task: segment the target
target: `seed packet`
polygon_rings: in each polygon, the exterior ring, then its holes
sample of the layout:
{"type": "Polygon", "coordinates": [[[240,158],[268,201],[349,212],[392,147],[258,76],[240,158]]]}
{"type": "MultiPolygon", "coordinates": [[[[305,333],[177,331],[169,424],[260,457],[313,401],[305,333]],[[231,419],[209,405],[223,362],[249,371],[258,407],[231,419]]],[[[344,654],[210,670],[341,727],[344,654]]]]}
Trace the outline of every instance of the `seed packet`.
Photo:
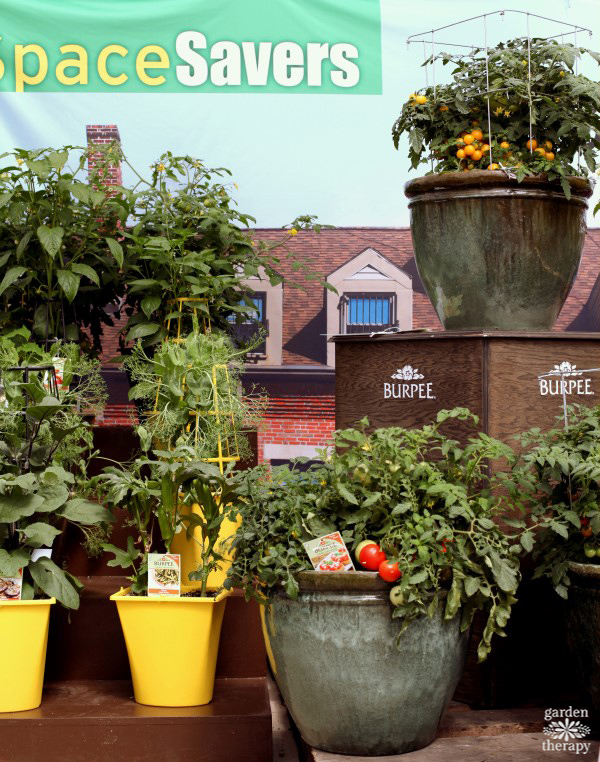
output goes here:
{"type": "Polygon", "coordinates": [[[170,595],[179,596],[181,592],[181,566],[180,555],[176,554],[166,554],[152,553],[148,555],[148,596],[165,595],[170,595]]]}
{"type": "Polygon", "coordinates": [[[4,577],[0,577],[0,601],[21,600],[23,577],[23,572],[21,568],[17,577],[12,578],[4,577]]]}
{"type": "Polygon", "coordinates": [[[354,571],[354,567],[348,550],[342,538],[340,532],[334,532],[303,544],[312,563],[313,567],[316,571],[336,572],[343,571],[354,571]]]}

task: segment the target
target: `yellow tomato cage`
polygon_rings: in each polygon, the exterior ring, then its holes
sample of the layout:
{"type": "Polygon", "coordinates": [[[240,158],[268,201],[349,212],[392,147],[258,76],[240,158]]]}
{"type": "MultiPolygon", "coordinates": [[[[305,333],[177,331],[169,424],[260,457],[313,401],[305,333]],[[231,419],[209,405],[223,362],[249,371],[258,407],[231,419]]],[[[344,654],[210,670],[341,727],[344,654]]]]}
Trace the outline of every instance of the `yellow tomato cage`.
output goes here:
{"type": "MultiPolygon", "coordinates": [[[[232,436],[227,434],[224,427],[217,439],[217,452],[216,457],[202,458],[204,462],[217,463],[223,475],[226,463],[240,461],[239,447],[233,411],[220,408],[218,388],[219,375],[223,374],[223,386],[229,391],[231,387],[228,365],[216,364],[212,368],[213,409],[205,413],[198,414],[194,410],[189,413],[190,417],[194,419],[187,427],[188,432],[194,426],[194,442],[198,445],[200,430],[200,422],[203,416],[214,416],[218,427],[226,421],[231,422],[232,436]]],[[[193,330],[199,330],[198,312],[201,303],[207,307],[209,300],[200,298],[179,298],[169,301],[168,306],[177,306],[176,336],[166,339],[175,343],[180,343],[184,340],[182,336],[182,316],[185,308],[191,308],[193,330]]],[[[203,311],[201,316],[202,322],[202,332],[206,335],[211,332],[210,321],[203,311]]],[[[161,383],[160,378],[158,382],[154,408],[152,414],[157,414],[161,383]]],[[[169,315],[165,322],[165,327],[167,334],[171,333],[171,326],[176,317],[169,315]]],[[[185,377],[182,385],[185,390],[185,377]]]]}

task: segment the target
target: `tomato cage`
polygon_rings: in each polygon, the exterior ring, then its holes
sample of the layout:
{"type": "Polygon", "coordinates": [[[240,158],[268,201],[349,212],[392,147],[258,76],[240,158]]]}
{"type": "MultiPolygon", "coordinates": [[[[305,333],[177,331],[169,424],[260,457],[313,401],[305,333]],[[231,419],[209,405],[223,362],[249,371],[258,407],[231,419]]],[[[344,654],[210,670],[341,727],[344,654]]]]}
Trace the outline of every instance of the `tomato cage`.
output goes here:
{"type": "MultiPolygon", "coordinates": [[[[427,88],[432,87],[435,96],[438,84],[436,78],[436,60],[443,56],[443,48],[460,48],[473,52],[485,52],[487,119],[488,136],[492,139],[492,108],[491,101],[494,93],[503,91],[504,88],[495,89],[490,87],[489,70],[489,34],[488,21],[494,18],[504,21],[509,13],[524,18],[524,27],[517,25],[525,33],[524,37],[527,41],[527,63],[528,81],[531,82],[531,60],[532,22],[535,21],[537,27],[551,23],[553,32],[556,24],[559,31],[552,34],[536,35],[535,39],[548,40],[560,38],[563,43],[571,36],[576,48],[578,43],[578,36],[586,33],[592,38],[592,30],[584,27],[526,11],[504,9],[474,16],[433,29],[411,35],[406,40],[407,45],[423,44],[423,64],[427,88]],[[468,33],[471,39],[481,34],[480,43],[475,45],[454,41],[444,41],[435,36],[439,33],[477,22],[481,22],[480,31],[473,36],[472,30],[468,33]]],[[[533,140],[532,93],[529,85],[529,150],[532,154],[534,150],[533,140]]],[[[490,140],[489,157],[490,165],[493,164],[493,149],[490,140]]],[[[578,59],[574,59],[575,74],[578,74],[578,59]]],[[[500,164],[500,168],[508,174],[512,174],[509,169],[500,164]]],[[[578,151],[578,165],[580,162],[580,151],[578,151]]],[[[433,156],[431,160],[433,167],[433,156]]]]}

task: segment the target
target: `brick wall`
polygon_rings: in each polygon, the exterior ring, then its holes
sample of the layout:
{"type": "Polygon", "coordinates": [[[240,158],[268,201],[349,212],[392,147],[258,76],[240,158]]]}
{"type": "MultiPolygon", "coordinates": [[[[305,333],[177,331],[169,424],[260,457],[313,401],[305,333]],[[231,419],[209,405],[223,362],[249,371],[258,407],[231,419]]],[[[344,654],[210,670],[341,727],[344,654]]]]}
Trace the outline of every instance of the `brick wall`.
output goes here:
{"type": "MultiPolygon", "coordinates": [[[[101,151],[92,151],[93,145],[109,145],[115,142],[120,143],[120,135],[117,125],[86,125],[86,132],[88,147],[88,172],[91,172],[97,165],[103,161],[103,155],[101,151]]],[[[103,180],[103,185],[122,185],[122,174],[120,162],[110,165],[106,168],[106,174],[103,180]]]]}

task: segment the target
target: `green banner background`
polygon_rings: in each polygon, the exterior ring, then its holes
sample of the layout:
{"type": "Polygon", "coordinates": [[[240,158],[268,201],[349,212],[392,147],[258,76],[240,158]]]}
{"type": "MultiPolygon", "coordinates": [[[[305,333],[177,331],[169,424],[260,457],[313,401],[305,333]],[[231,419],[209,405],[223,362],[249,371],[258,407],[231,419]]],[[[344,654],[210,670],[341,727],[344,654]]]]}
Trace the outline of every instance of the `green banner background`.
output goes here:
{"type": "MultiPolygon", "coordinates": [[[[380,94],[382,85],[381,64],[381,32],[379,0],[18,0],[0,0],[0,92],[223,92],[342,94],[380,94]],[[178,80],[176,67],[187,65],[176,52],[176,38],[185,31],[201,32],[207,39],[207,48],[198,51],[208,64],[208,79],[202,84],[187,86],[178,80]],[[241,84],[215,84],[211,79],[211,46],[222,41],[238,43],[241,53],[241,84]],[[57,77],[56,66],[68,58],[78,58],[74,52],[60,52],[60,46],[81,45],[87,53],[88,84],[62,84],[57,77]],[[249,84],[241,42],[253,43],[255,52],[259,43],[271,43],[268,72],[263,84],[249,84]],[[163,84],[145,85],[136,72],[136,55],[147,45],[159,45],[169,57],[169,68],[147,68],[147,77],[165,77],[163,84]],[[305,59],[302,80],[289,86],[278,83],[273,71],[275,45],[285,42],[294,43],[302,48],[302,53],[295,49],[290,60],[280,48],[278,71],[298,80],[301,69],[286,68],[286,64],[299,66],[299,56],[305,59]],[[343,44],[355,46],[358,58],[340,67],[349,69],[350,81],[341,75],[339,61],[346,56],[337,48],[334,62],[327,56],[320,62],[315,43],[328,44],[326,52],[333,57],[332,46],[343,44]],[[111,77],[128,76],[122,84],[109,84],[99,76],[97,63],[99,54],[108,45],[121,45],[129,52],[123,57],[115,53],[108,56],[106,68],[111,77]],[[40,59],[43,67],[44,52],[48,60],[47,74],[38,84],[28,83],[26,78],[40,73],[40,59]],[[308,83],[307,46],[313,43],[311,71],[314,85],[308,83]],[[18,45],[38,45],[44,50],[19,54],[18,45]]],[[[79,70],[71,66],[62,72],[68,77],[76,76],[79,70]]],[[[158,61],[159,55],[149,53],[146,61],[158,61]]],[[[227,74],[235,71],[235,49],[231,66],[227,74]]]]}

